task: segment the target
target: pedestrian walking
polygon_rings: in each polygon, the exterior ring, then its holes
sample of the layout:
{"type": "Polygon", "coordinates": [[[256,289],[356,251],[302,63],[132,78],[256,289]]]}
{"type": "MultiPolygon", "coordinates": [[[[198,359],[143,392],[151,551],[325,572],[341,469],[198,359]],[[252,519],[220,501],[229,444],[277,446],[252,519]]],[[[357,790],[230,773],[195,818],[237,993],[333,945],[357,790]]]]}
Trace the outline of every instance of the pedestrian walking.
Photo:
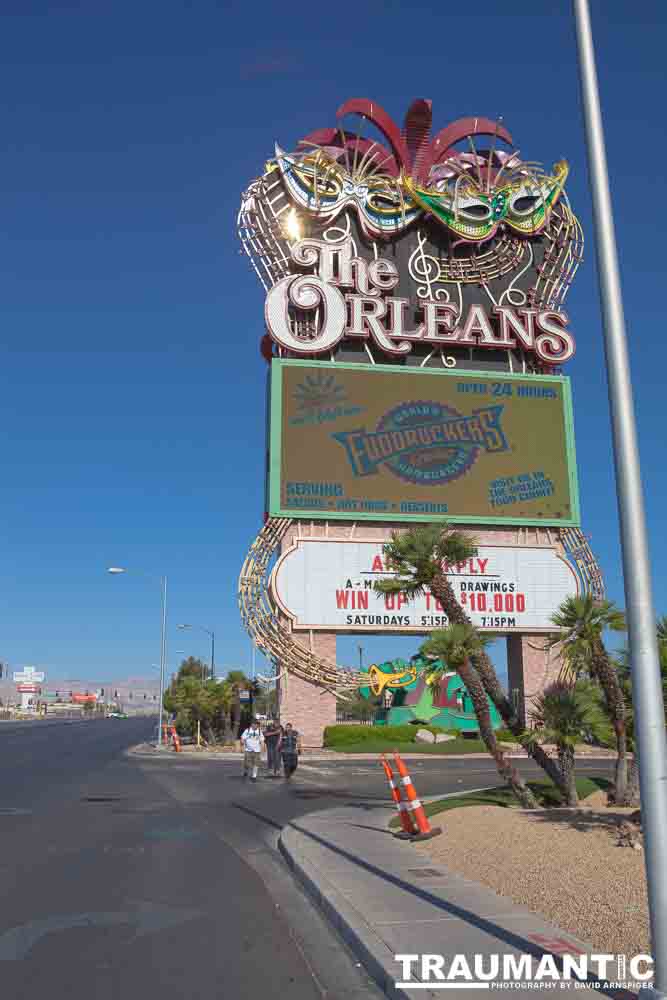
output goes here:
{"type": "Polygon", "coordinates": [[[264,736],[267,752],[267,770],[270,776],[277,777],[280,765],[280,759],[279,746],[281,737],[283,733],[282,727],[275,719],[269,722],[264,731],[264,736]]]}
{"type": "Polygon", "coordinates": [[[249,772],[253,782],[257,780],[258,767],[261,756],[261,752],[264,739],[258,720],[254,718],[249,727],[241,734],[241,742],[244,750],[243,773],[243,779],[247,778],[249,772]]]}
{"type": "Polygon", "coordinates": [[[289,780],[296,769],[298,765],[298,756],[301,750],[301,737],[298,731],[294,729],[291,723],[287,723],[281,738],[279,747],[283,762],[284,774],[285,779],[289,780]]]}

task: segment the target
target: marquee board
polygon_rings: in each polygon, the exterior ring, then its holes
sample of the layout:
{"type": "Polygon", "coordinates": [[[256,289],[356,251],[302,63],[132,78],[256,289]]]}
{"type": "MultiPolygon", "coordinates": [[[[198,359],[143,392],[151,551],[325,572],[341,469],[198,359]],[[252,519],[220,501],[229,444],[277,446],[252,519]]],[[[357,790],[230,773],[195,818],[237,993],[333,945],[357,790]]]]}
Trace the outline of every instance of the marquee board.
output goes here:
{"type": "Polygon", "coordinates": [[[443,520],[483,524],[579,525],[579,510],[570,387],[567,377],[452,371],[273,359],[271,369],[268,513],[276,516],[409,522],[443,520]]]}
{"type": "MultiPolygon", "coordinates": [[[[429,594],[409,600],[403,595],[381,595],[373,590],[374,580],[393,575],[387,565],[379,542],[349,540],[300,538],[278,561],[271,577],[271,593],[280,609],[290,618],[294,629],[372,632],[400,632],[423,633],[446,626],[448,621],[441,605],[429,594]]],[[[550,617],[565,598],[578,593],[579,587],[575,570],[556,548],[547,546],[481,545],[476,556],[461,564],[447,567],[447,574],[459,602],[473,623],[482,630],[503,633],[553,631],[550,617]]]]}

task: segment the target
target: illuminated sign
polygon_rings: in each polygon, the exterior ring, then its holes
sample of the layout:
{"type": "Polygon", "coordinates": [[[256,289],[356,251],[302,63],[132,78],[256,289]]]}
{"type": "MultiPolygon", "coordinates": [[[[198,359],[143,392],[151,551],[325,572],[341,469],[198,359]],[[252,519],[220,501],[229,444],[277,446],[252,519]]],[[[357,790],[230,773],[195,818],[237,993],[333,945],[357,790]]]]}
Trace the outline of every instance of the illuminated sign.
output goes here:
{"type": "Polygon", "coordinates": [[[396,367],[277,361],[272,362],[269,514],[278,516],[396,521],[456,520],[482,524],[505,523],[577,525],[579,518],[569,383],[565,377],[528,377],[396,367]]]}
{"type": "Polygon", "coordinates": [[[354,255],[352,240],[337,244],[315,239],[304,239],[291,248],[291,260],[300,267],[315,267],[315,274],[291,275],[280,280],[266,296],[265,315],[268,333],[279,346],[297,355],[316,355],[333,350],[344,337],[370,341],[385,354],[396,357],[411,353],[414,342],[438,350],[455,347],[480,348],[488,350],[521,350],[536,355],[541,362],[553,365],[570,361],[575,349],[574,338],[567,329],[568,315],[553,309],[515,308],[509,305],[487,308],[479,303],[470,305],[464,312],[456,303],[423,298],[414,303],[406,298],[387,295],[399,283],[399,272],[391,259],[380,257],[369,262],[354,255]],[[417,312],[420,321],[412,329],[407,318],[410,311],[417,312]],[[304,338],[300,327],[309,323],[310,336],[304,338]]]}
{"type": "MultiPolygon", "coordinates": [[[[271,578],[271,592],[280,609],[290,618],[294,629],[372,632],[402,632],[423,633],[448,625],[442,605],[429,593],[411,600],[403,595],[381,595],[373,590],[374,581],[393,574],[386,564],[381,543],[367,541],[301,538],[278,561],[271,578]]],[[[447,575],[459,602],[474,625],[483,630],[499,632],[527,632],[554,631],[550,618],[565,598],[578,592],[578,581],[574,569],[555,547],[481,545],[476,556],[461,564],[447,567],[447,575]]]]}
{"type": "Polygon", "coordinates": [[[429,367],[548,373],[574,356],[575,340],[562,307],[582,257],[583,235],[565,192],[570,166],[562,159],[547,168],[522,157],[505,125],[479,116],[459,119],[434,132],[431,101],[413,100],[401,126],[374,100],[354,99],[341,105],[334,125],[309,132],[290,153],[277,145],[263,172],[243,194],[237,225],[241,244],[266,292],[264,357],[302,357],[382,363],[405,357],[429,367]]]}

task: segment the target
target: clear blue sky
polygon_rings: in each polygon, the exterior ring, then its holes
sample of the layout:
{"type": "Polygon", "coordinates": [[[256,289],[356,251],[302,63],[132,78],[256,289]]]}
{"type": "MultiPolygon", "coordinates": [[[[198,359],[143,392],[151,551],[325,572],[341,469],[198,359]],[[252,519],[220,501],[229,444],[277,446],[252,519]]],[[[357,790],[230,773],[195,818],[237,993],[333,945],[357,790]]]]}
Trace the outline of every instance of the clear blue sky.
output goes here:
{"type": "MultiPolygon", "coordinates": [[[[462,115],[503,116],[524,156],[550,164],[564,155],[573,168],[567,189],[587,235],[586,259],[567,304],[579,349],[568,370],[573,379],[584,525],[605,572],[610,596],[623,605],[616,507],[591,223],[570,3],[480,0],[472,6],[367,1],[325,8],[296,0],[290,4],[154,0],[4,0],[0,17],[1,142],[0,281],[3,350],[0,659],[43,666],[50,676],[146,676],[159,654],[159,590],[142,576],[108,577],[105,566],[123,564],[170,577],[170,622],[191,621],[216,629],[219,665],[249,665],[250,644],[238,621],[236,585],[240,564],[263,518],[264,364],[259,354],[263,295],[239,249],[234,228],[240,193],[271,154],[275,139],[288,148],[310,130],[334,123],[335,110],[347,97],[372,97],[400,120],[412,97],[431,97],[436,128],[462,115]]],[[[667,6],[659,1],[592,0],[641,441],[658,611],[667,612],[665,531],[664,196],[667,6]]],[[[388,658],[414,649],[414,641],[367,640],[367,657],[388,658]]],[[[179,636],[169,630],[170,663],[179,649],[205,656],[206,635],[179,636]]],[[[340,641],[340,660],[356,661],[355,639],[340,641]]]]}

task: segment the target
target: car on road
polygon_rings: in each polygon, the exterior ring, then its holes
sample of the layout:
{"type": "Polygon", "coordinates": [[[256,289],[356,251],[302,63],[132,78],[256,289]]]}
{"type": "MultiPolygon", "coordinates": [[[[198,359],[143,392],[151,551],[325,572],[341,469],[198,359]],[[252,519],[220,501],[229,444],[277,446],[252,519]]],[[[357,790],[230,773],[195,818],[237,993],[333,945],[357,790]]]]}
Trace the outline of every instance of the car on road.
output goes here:
{"type": "Polygon", "coordinates": [[[111,712],[107,714],[107,718],[127,719],[130,717],[125,713],[115,712],[111,712]]]}

